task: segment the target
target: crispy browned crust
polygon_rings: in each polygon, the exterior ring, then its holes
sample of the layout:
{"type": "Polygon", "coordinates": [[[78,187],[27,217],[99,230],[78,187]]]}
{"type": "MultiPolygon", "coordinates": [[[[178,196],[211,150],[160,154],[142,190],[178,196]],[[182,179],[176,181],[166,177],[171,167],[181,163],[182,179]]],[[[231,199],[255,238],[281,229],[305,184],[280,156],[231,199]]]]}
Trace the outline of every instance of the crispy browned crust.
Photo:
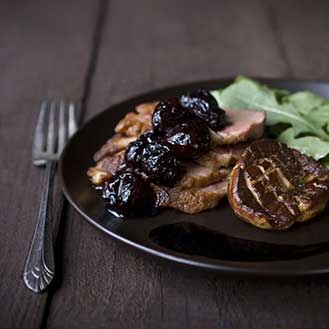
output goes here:
{"type": "Polygon", "coordinates": [[[185,175],[181,179],[178,183],[177,187],[182,189],[195,188],[202,188],[221,181],[227,178],[231,171],[231,168],[210,169],[208,168],[193,164],[187,164],[183,167],[186,171],[185,175]],[[198,171],[203,171],[203,174],[198,174],[198,171]]]}
{"type": "Polygon", "coordinates": [[[125,152],[126,151],[122,150],[117,153],[113,155],[104,157],[99,161],[97,163],[95,168],[111,173],[113,176],[117,170],[124,160],[124,156],[125,152]]]}
{"type": "Polygon", "coordinates": [[[115,132],[124,136],[134,137],[140,135],[144,132],[151,129],[151,114],[142,114],[133,112],[129,112],[117,125],[115,128],[115,132]]]}
{"type": "Polygon", "coordinates": [[[101,160],[105,157],[108,156],[112,156],[123,150],[127,147],[129,143],[134,141],[137,137],[132,136],[130,137],[126,137],[119,134],[116,134],[111,138],[95,153],[94,157],[94,161],[97,162],[101,160]]]}
{"type": "Polygon", "coordinates": [[[238,185],[239,173],[241,164],[241,160],[239,160],[233,169],[230,176],[227,193],[228,201],[235,214],[244,221],[262,229],[272,229],[272,226],[268,223],[264,217],[260,216],[255,217],[255,213],[250,213],[246,207],[241,206],[241,204],[237,202],[237,199],[235,198],[237,186],[238,185]]]}
{"type": "Polygon", "coordinates": [[[255,142],[248,148],[244,152],[241,158],[232,170],[228,187],[228,200],[231,207],[237,216],[246,222],[263,229],[284,230],[288,229],[296,222],[303,222],[311,219],[324,209],[329,199],[329,171],[319,163],[295,150],[290,149],[286,146],[274,141],[259,140],[255,142]],[[256,173],[262,160],[267,161],[272,157],[276,165],[270,166],[261,174],[257,178],[249,176],[251,172],[256,173]],[[273,193],[273,199],[264,198],[265,193],[273,193]],[[268,151],[268,155],[263,158],[257,158],[263,149],[263,156],[268,151]],[[275,181],[279,179],[279,184],[275,181]],[[265,150],[268,145],[269,149],[265,150]]]}
{"type": "Polygon", "coordinates": [[[140,104],[136,106],[136,111],[141,114],[148,115],[152,115],[156,106],[159,102],[157,101],[153,101],[155,102],[149,102],[140,104]]]}
{"type": "Polygon", "coordinates": [[[123,119],[119,121],[115,128],[116,135],[115,133],[95,154],[94,157],[94,161],[97,162],[105,157],[114,155],[119,152],[123,150],[127,147],[129,143],[137,139],[137,137],[146,131],[151,129],[151,118],[155,107],[158,102],[150,102],[148,103],[144,103],[136,106],[136,112],[131,112],[127,113],[123,119]]]}
{"type": "Polygon", "coordinates": [[[240,158],[243,152],[250,144],[250,142],[243,142],[231,145],[213,146],[207,153],[202,155],[202,156],[195,160],[195,162],[202,166],[212,169],[226,168],[231,167],[236,164],[236,163],[240,158]]]}
{"type": "Polygon", "coordinates": [[[105,156],[100,160],[97,163],[95,167],[92,167],[88,169],[87,174],[92,182],[92,183],[96,185],[100,185],[111,178],[115,173],[124,160],[124,150],[122,150],[117,153],[113,155],[109,155],[105,156]]]}
{"type": "Polygon", "coordinates": [[[108,180],[111,179],[112,175],[111,173],[104,171],[95,167],[90,167],[87,172],[87,174],[89,177],[91,182],[95,185],[100,185],[104,183],[108,180]]]}
{"type": "Polygon", "coordinates": [[[157,186],[152,186],[157,193],[158,197],[158,205],[163,207],[172,208],[176,209],[182,212],[190,214],[195,214],[203,211],[208,209],[215,208],[222,199],[226,197],[228,180],[229,179],[225,178],[219,182],[200,188],[186,188],[176,187],[169,189],[165,190],[157,186]]]}

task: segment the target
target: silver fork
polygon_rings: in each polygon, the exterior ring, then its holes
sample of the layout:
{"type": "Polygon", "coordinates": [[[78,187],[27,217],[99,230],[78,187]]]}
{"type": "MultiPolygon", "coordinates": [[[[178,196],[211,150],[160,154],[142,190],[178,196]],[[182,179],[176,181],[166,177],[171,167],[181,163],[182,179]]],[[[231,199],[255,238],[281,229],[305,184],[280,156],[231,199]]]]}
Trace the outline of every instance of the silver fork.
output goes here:
{"type": "Polygon", "coordinates": [[[54,177],[57,162],[68,139],[74,134],[77,129],[75,117],[75,106],[72,102],[67,105],[62,100],[58,107],[55,102],[48,103],[45,100],[41,105],[40,111],[35,132],[34,141],[32,152],[33,163],[37,166],[46,166],[45,175],[39,210],[34,235],[28,256],[26,261],[23,278],[25,283],[28,288],[37,293],[44,291],[50,284],[55,274],[54,247],[53,243],[52,222],[52,196],[54,177]]]}

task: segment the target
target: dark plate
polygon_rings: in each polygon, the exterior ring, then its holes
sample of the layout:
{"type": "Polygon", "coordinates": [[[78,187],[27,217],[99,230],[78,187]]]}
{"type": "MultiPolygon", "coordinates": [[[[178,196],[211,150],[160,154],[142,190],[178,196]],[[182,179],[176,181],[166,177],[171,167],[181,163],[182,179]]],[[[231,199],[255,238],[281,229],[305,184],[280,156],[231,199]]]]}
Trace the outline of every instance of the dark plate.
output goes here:
{"type": "MultiPolygon", "coordinates": [[[[173,210],[166,210],[154,217],[124,220],[114,218],[105,212],[103,203],[93,190],[86,174],[87,168],[93,165],[93,154],[110,137],[117,122],[138,104],[147,101],[156,100],[201,87],[209,89],[222,88],[233,80],[228,79],[193,83],[153,91],[112,106],[92,119],[76,133],[65,148],[60,164],[60,170],[64,193],[76,210],[89,222],[104,232],[128,244],[152,254],[166,259],[199,267],[217,270],[224,273],[272,276],[299,276],[329,273],[329,219],[326,211],[316,219],[303,225],[296,225],[287,232],[272,232],[260,230],[237,219],[225,201],[216,208],[193,216],[183,214],[173,210]],[[171,226],[164,225],[182,223],[171,226]]],[[[258,79],[274,87],[292,90],[310,90],[329,99],[329,84],[306,81],[295,81],[264,79],[258,79]]]]}

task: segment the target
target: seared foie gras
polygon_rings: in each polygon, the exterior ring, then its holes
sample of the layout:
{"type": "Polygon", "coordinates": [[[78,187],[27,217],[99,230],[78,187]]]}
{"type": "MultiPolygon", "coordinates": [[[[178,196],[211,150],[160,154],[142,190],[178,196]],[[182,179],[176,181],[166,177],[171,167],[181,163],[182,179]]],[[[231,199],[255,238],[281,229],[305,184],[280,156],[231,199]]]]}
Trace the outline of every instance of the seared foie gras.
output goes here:
{"type": "Polygon", "coordinates": [[[260,140],[251,144],[244,152],[241,158],[232,170],[228,191],[228,200],[235,213],[245,221],[263,229],[286,230],[295,223],[309,220],[324,209],[329,199],[329,170],[313,159],[302,154],[298,151],[272,140],[260,140]]]}

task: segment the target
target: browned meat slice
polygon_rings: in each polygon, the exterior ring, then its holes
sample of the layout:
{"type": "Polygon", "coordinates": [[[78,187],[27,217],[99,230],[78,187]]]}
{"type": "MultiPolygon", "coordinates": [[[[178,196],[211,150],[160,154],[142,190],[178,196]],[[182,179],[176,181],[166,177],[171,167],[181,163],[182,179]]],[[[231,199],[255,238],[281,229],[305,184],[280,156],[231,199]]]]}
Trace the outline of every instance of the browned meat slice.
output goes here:
{"type": "Polygon", "coordinates": [[[233,165],[238,161],[246,147],[250,145],[250,143],[238,143],[238,144],[218,146],[214,147],[208,152],[197,159],[195,161],[202,166],[212,169],[218,169],[224,167],[226,168],[233,165]]]}
{"type": "Polygon", "coordinates": [[[228,179],[226,178],[220,182],[201,188],[196,188],[182,189],[178,187],[173,188],[166,191],[156,187],[158,198],[158,205],[165,207],[172,208],[176,209],[189,214],[193,214],[209,209],[216,207],[220,201],[222,199],[226,196],[227,192],[228,179]]]}
{"type": "Polygon", "coordinates": [[[118,133],[122,134],[125,136],[131,136],[135,137],[140,135],[144,132],[151,129],[151,114],[144,114],[132,112],[130,112],[116,125],[115,130],[115,132],[118,133]]]}
{"type": "MultiPolygon", "coordinates": [[[[212,139],[212,143],[216,145],[221,145],[234,144],[252,139],[260,138],[263,134],[265,121],[265,112],[246,110],[236,110],[226,109],[225,111],[227,120],[229,124],[219,131],[211,131],[212,139]]],[[[137,112],[129,112],[116,126],[115,131],[126,136],[138,136],[151,128],[151,117],[157,102],[142,103],[135,108],[137,112]]]]}
{"type": "Polygon", "coordinates": [[[178,183],[176,187],[178,188],[185,189],[195,187],[204,187],[209,185],[220,181],[228,176],[231,172],[231,168],[212,169],[205,167],[192,163],[186,163],[184,166],[186,173],[178,183]]]}
{"type": "MultiPolygon", "coordinates": [[[[184,165],[185,173],[181,180],[178,182],[177,187],[181,188],[202,187],[212,184],[219,181],[228,176],[231,171],[231,168],[210,168],[204,167],[194,163],[185,163],[184,165]]],[[[111,178],[116,172],[118,167],[123,163],[124,157],[124,149],[116,154],[110,156],[106,156],[97,162],[96,166],[89,169],[87,173],[93,183],[98,185],[103,183],[107,179],[111,178]]]]}
{"type": "Polygon", "coordinates": [[[150,102],[146,103],[143,103],[136,106],[136,111],[141,114],[147,115],[152,115],[154,110],[156,106],[159,102],[150,102]]]}
{"type": "MultiPolygon", "coordinates": [[[[185,174],[179,182],[178,185],[183,188],[199,187],[203,187],[217,182],[230,173],[232,165],[235,164],[244,149],[246,145],[241,145],[237,144],[232,147],[218,147],[214,150],[209,152],[214,154],[205,155],[201,158],[195,160],[197,163],[187,162],[183,164],[185,170],[185,174]]],[[[115,173],[117,169],[122,163],[124,159],[124,154],[125,150],[122,150],[117,153],[112,155],[106,155],[97,162],[96,166],[91,168],[92,170],[87,173],[93,182],[95,184],[104,182],[98,176],[107,177],[101,173],[106,172],[110,174],[110,178],[115,173]]]]}
{"type": "Polygon", "coordinates": [[[140,135],[144,132],[151,129],[151,119],[154,109],[158,102],[150,102],[148,103],[144,103],[136,106],[136,112],[131,112],[127,113],[125,117],[117,124],[115,128],[115,132],[121,134],[125,136],[136,137],[140,135]]]}
{"type": "MultiPolygon", "coordinates": [[[[243,150],[248,145],[241,143],[241,144],[225,146],[218,146],[215,144],[227,144],[234,143],[258,136],[262,131],[262,127],[259,122],[259,114],[254,114],[255,122],[248,121],[247,123],[242,120],[246,119],[243,115],[238,117],[233,113],[228,112],[227,112],[230,125],[226,127],[220,132],[211,132],[215,137],[213,144],[212,150],[195,161],[197,163],[191,163],[185,164],[186,168],[186,173],[175,188],[164,191],[167,196],[164,206],[172,207],[188,213],[192,213],[214,207],[226,193],[227,177],[231,170],[231,166],[235,164],[243,150]],[[237,124],[234,120],[238,120],[237,124]]],[[[101,149],[95,154],[94,159],[97,163],[95,167],[90,168],[87,173],[93,183],[98,185],[111,178],[123,160],[124,152],[129,143],[133,141],[141,134],[151,128],[151,117],[157,102],[151,102],[138,105],[135,112],[128,113],[117,125],[115,129],[116,134],[103,145],[101,149]]]]}
{"type": "Polygon", "coordinates": [[[94,185],[101,185],[112,177],[112,174],[106,171],[99,169],[95,167],[90,167],[87,172],[87,174],[94,185]]]}
{"type": "Polygon", "coordinates": [[[100,150],[95,153],[94,157],[94,161],[97,162],[99,161],[106,156],[110,156],[115,154],[123,150],[127,147],[130,142],[134,141],[138,137],[125,137],[119,134],[116,134],[111,138],[102,146],[100,150]]]}
{"type": "Polygon", "coordinates": [[[107,156],[98,162],[97,163],[96,168],[110,173],[113,175],[114,175],[118,168],[123,162],[124,158],[125,150],[123,150],[119,152],[112,156],[107,156]]]}
{"type": "Polygon", "coordinates": [[[271,229],[282,230],[291,227],[294,223],[308,220],[324,209],[329,199],[329,170],[313,159],[302,154],[298,151],[272,140],[259,140],[248,147],[232,171],[228,191],[228,198],[231,206],[236,214],[247,222],[264,229],[271,229]]]}
{"type": "Polygon", "coordinates": [[[98,161],[95,167],[91,167],[87,172],[87,173],[94,185],[100,185],[111,178],[114,175],[118,168],[122,163],[124,159],[124,155],[125,151],[123,150],[115,154],[103,157],[100,161],[98,161]]]}
{"type": "MultiPolygon", "coordinates": [[[[199,212],[216,206],[221,199],[225,196],[227,191],[228,177],[232,168],[211,169],[191,163],[185,163],[186,173],[174,188],[170,188],[164,189],[154,185],[153,187],[157,192],[159,196],[158,200],[158,204],[164,207],[171,207],[190,214],[199,212]]],[[[91,180],[96,185],[100,185],[112,177],[123,160],[124,150],[114,155],[105,157],[97,163],[96,167],[90,168],[87,173],[91,180]]]]}
{"type": "Polygon", "coordinates": [[[265,118],[265,114],[264,112],[248,110],[234,110],[226,109],[225,111],[227,119],[229,123],[226,127],[216,132],[212,131],[212,142],[217,145],[233,144],[252,139],[256,139],[262,137],[264,132],[265,118]]]}
{"type": "Polygon", "coordinates": [[[116,134],[105,143],[98,152],[94,155],[94,159],[96,162],[102,159],[103,157],[113,155],[122,150],[126,148],[129,143],[137,139],[137,137],[147,130],[151,129],[151,117],[157,102],[150,102],[148,103],[144,103],[136,106],[136,112],[131,112],[127,113],[125,117],[117,124],[115,128],[116,134]]]}

